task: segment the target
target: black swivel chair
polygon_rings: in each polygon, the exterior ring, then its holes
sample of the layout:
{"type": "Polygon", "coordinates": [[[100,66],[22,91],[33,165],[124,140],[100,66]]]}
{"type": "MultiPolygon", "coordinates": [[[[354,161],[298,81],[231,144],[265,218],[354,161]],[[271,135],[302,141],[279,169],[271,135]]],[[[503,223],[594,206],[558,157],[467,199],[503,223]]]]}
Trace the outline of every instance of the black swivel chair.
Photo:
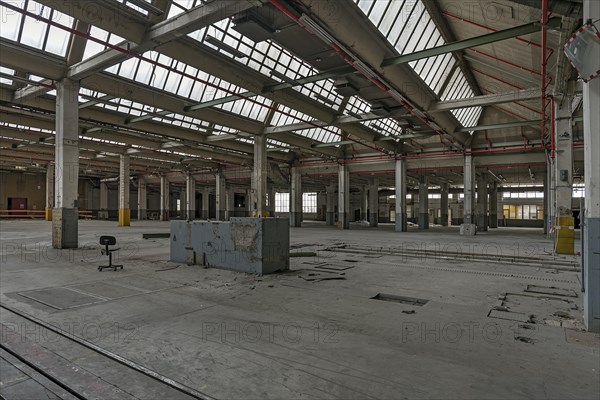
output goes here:
{"type": "Polygon", "coordinates": [[[118,268],[123,269],[123,265],[112,265],[112,253],[120,249],[118,248],[113,248],[109,249],[109,246],[113,246],[116,245],[116,238],[113,236],[101,236],[99,242],[101,245],[105,246],[105,249],[102,249],[101,252],[102,255],[108,255],[109,259],[109,265],[103,266],[99,266],[97,270],[101,271],[105,268],[112,268],[115,272],[118,268]]]}

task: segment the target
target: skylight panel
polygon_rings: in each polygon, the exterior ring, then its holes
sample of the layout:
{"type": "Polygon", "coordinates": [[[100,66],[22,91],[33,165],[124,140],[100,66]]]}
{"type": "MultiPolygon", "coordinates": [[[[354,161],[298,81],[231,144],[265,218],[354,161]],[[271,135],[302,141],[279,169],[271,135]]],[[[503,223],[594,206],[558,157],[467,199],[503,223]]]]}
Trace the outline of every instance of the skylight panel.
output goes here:
{"type": "MultiPolygon", "coordinates": [[[[1,66],[0,67],[0,72],[4,74],[10,75],[14,75],[14,70],[12,69],[1,66]]],[[[13,80],[5,77],[4,76],[0,76],[0,83],[8,85],[12,85],[13,84],[13,80]]]]}

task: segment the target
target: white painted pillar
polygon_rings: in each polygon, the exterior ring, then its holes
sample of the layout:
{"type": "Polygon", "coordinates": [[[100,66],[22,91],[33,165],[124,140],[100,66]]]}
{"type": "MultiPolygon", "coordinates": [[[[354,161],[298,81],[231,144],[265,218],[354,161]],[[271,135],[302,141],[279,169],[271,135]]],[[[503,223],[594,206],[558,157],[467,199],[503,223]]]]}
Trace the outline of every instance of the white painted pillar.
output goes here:
{"type": "Polygon", "coordinates": [[[119,189],[119,199],[118,222],[118,226],[130,226],[130,160],[129,155],[125,155],[121,154],[120,157],[119,189]]]}
{"type": "Polygon", "coordinates": [[[420,177],[419,186],[419,206],[418,225],[420,230],[424,230],[429,229],[429,199],[428,197],[429,181],[427,176],[424,175],[420,177]]]}
{"type": "Polygon", "coordinates": [[[160,176],[160,195],[161,199],[160,204],[161,208],[160,219],[162,221],[168,221],[170,217],[170,184],[166,176],[160,176]]]}
{"type": "Polygon", "coordinates": [[[55,169],[53,163],[49,163],[47,166],[46,175],[46,198],[45,217],[46,221],[52,221],[52,210],[54,206],[54,186],[55,184],[54,179],[55,169]]]}
{"type": "Polygon", "coordinates": [[[79,83],[66,78],[56,83],[56,122],[55,153],[55,198],[52,225],[52,243],[54,248],[78,248],[78,190],[79,168],[79,146],[78,103],[79,83]]]}
{"type": "Polygon", "coordinates": [[[572,217],[573,152],[572,121],[572,113],[571,109],[572,101],[572,97],[568,96],[555,98],[555,142],[556,148],[553,166],[553,170],[554,203],[552,213],[552,217],[572,217]]]}
{"type": "Polygon", "coordinates": [[[489,184],[489,228],[498,228],[498,182],[494,182],[489,184]]]}
{"type": "Polygon", "coordinates": [[[266,148],[267,136],[265,135],[255,135],[254,140],[254,164],[252,178],[252,216],[257,217],[261,217],[266,215],[267,209],[266,195],[267,191],[267,173],[268,169],[266,148]]]}
{"type": "Polygon", "coordinates": [[[215,184],[216,192],[215,190],[216,208],[216,219],[220,221],[224,221],[226,217],[227,197],[226,192],[226,181],[224,176],[221,172],[215,173],[215,184]]]}
{"type": "Polygon", "coordinates": [[[379,179],[374,177],[369,179],[369,195],[368,199],[369,221],[369,226],[374,227],[378,227],[379,209],[379,179]]]}
{"type": "Polygon", "coordinates": [[[349,170],[347,164],[339,164],[338,179],[338,223],[340,229],[349,229],[349,219],[350,197],[350,189],[349,170]]]}
{"type": "Polygon", "coordinates": [[[231,218],[235,216],[235,192],[234,188],[230,187],[226,189],[226,220],[230,220],[231,218]]]}
{"type": "Polygon", "coordinates": [[[138,197],[137,201],[138,205],[138,220],[147,220],[147,207],[148,203],[147,196],[147,183],[145,178],[140,176],[138,179],[138,197]]]}
{"type": "Polygon", "coordinates": [[[202,194],[201,199],[202,203],[201,218],[205,220],[209,220],[210,201],[209,203],[210,197],[210,188],[208,187],[204,187],[202,191],[202,194]]]}
{"type": "Polygon", "coordinates": [[[476,215],[477,231],[488,231],[488,183],[486,177],[483,177],[477,180],[477,194],[476,215]]]}
{"type": "Polygon", "coordinates": [[[297,167],[291,167],[291,175],[290,198],[290,227],[301,227],[303,217],[302,192],[301,176],[300,172],[297,167]]]}
{"type": "Polygon", "coordinates": [[[448,183],[441,183],[440,188],[441,193],[440,200],[440,225],[444,226],[448,226],[449,208],[449,202],[448,204],[449,196],[449,187],[448,183]]]}
{"type": "Polygon", "coordinates": [[[367,185],[363,185],[362,187],[361,196],[361,221],[368,221],[369,215],[368,217],[369,199],[369,189],[367,185]]]}
{"type": "Polygon", "coordinates": [[[335,183],[331,183],[326,186],[326,225],[331,226],[335,225],[335,205],[336,187],[335,183]]]}
{"type": "Polygon", "coordinates": [[[190,173],[186,177],[186,194],[185,198],[186,200],[185,209],[185,213],[187,220],[191,220],[195,219],[196,211],[196,183],[194,178],[190,173]]]}
{"type": "Polygon", "coordinates": [[[407,205],[406,198],[407,192],[406,165],[406,159],[397,159],[395,163],[395,232],[407,232],[407,205]]]}
{"type": "MultiPolygon", "coordinates": [[[[583,237],[584,248],[583,253],[584,283],[584,318],[588,332],[600,333],[600,164],[598,160],[600,153],[600,136],[599,132],[600,122],[600,76],[593,80],[583,84],[584,136],[585,149],[584,154],[585,205],[583,237]]],[[[598,21],[600,17],[600,2],[596,0],[584,0],[584,21],[589,20],[598,21]]],[[[590,61],[600,66],[600,56],[596,50],[594,58],[590,61]]]]}
{"type": "Polygon", "coordinates": [[[475,235],[476,231],[476,227],[474,218],[475,182],[475,164],[472,155],[465,155],[464,162],[464,171],[463,175],[464,181],[464,195],[463,202],[464,220],[460,230],[460,235],[475,235]]]}

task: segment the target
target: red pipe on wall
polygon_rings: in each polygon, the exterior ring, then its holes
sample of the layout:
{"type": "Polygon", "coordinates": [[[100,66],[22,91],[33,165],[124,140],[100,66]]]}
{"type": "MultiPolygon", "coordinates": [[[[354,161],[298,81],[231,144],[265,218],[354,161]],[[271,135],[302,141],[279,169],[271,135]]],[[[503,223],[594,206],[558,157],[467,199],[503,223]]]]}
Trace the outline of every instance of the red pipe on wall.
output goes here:
{"type": "Polygon", "coordinates": [[[544,145],[547,132],[546,119],[547,97],[546,99],[547,77],[547,54],[546,50],[547,46],[547,27],[549,14],[548,7],[548,0],[542,0],[542,16],[541,20],[542,26],[541,32],[542,38],[541,69],[541,141],[544,145]]]}

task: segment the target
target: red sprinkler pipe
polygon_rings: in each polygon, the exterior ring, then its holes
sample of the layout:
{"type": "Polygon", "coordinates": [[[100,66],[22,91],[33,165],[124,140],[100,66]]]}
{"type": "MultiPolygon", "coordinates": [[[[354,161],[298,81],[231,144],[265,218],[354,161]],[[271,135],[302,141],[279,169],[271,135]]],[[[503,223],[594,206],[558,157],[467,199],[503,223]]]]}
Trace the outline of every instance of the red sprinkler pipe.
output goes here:
{"type": "Polygon", "coordinates": [[[476,68],[471,68],[471,70],[485,76],[500,82],[506,85],[517,89],[522,90],[525,88],[514,84],[513,84],[498,77],[487,73],[480,70],[476,68]]]}
{"type": "Polygon", "coordinates": [[[542,26],[541,32],[542,38],[541,69],[541,141],[544,145],[547,132],[546,119],[547,97],[546,99],[547,77],[547,54],[546,50],[547,46],[547,26],[549,17],[548,4],[548,0],[542,0],[542,16],[541,20],[542,26]]]}

